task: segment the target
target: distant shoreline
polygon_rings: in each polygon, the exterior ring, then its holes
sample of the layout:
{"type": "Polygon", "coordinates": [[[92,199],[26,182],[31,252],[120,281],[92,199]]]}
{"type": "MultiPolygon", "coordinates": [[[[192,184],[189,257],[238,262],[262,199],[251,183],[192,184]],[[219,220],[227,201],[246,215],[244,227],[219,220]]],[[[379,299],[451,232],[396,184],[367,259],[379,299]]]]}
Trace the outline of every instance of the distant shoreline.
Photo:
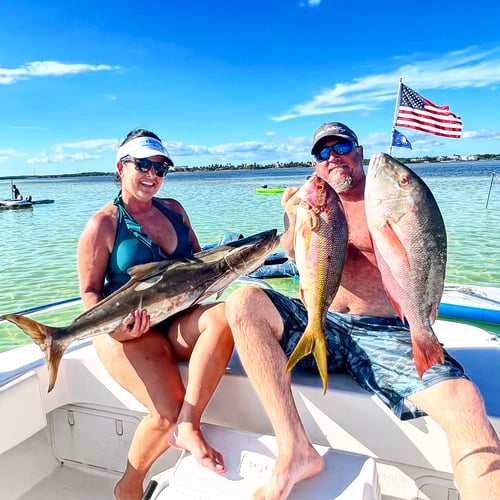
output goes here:
{"type": "MultiPolygon", "coordinates": [[[[267,164],[269,165],[247,164],[234,165],[228,164],[223,165],[219,164],[206,166],[194,167],[180,166],[172,168],[171,172],[182,173],[193,173],[203,171],[224,171],[247,170],[281,169],[284,168],[305,168],[312,167],[312,164],[308,162],[287,162],[289,163],[267,164]]],[[[475,155],[474,160],[453,159],[438,157],[407,158],[395,157],[400,161],[411,164],[418,163],[453,163],[460,162],[495,161],[500,160],[500,154],[485,154],[483,155],[475,155]]],[[[1,176],[0,180],[37,179],[63,178],[78,177],[91,177],[114,176],[117,172],[90,172],[40,175],[21,175],[1,176]]],[[[365,159],[363,164],[368,165],[370,159],[365,159]]]]}

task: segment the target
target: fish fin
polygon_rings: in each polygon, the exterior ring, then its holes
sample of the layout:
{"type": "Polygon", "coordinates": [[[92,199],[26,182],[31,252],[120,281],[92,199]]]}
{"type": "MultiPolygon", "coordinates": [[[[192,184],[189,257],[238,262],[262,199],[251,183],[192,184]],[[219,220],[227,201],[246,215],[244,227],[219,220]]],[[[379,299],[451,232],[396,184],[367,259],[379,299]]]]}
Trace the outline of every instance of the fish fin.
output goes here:
{"type": "Polygon", "coordinates": [[[301,283],[299,281],[299,296],[302,302],[306,308],[307,310],[307,304],[305,299],[306,297],[305,291],[301,283]]]}
{"type": "Polygon", "coordinates": [[[172,264],[173,260],[164,260],[162,261],[152,262],[144,264],[140,264],[132,266],[127,269],[127,273],[133,278],[137,280],[142,280],[148,277],[156,275],[162,273],[172,264]]]}
{"type": "Polygon", "coordinates": [[[319,214],[315,212],[313,208],[307,211],[308,215],[307,221],[308,227],[312,232],[317,232],[319,229],[320,223],[320,219],[319,214]]]}
{"type": "Polygon", "coordinates": [[[48,393],[53,389],[56,379],[59,365],[66,347],[53,340],[53,336],[58,330],[62,330],[62,328],[48,326],[21,315],[6,314],[1,318],[9,321],[17,326],[37,344],[44,353],[46,360],[49,373],[49,382],[48,393]]]}
{"type": "Polygon", "coordinates": [[[316,361],[323,385],[324,394],[326,394],[328,383],[325,334],[321,331],[311,329],[306,327],[305,331],[288,360],[286,367],[286,373],[290,372],[295,365],[304,357],[312,353],[316,361]]]}
{"type": "Polygon", "coordinates": [[[416,371],[421,379],[427,369],[436,364],[440,363],[444,363],[444,353],[441,345],[433,333],[424,332],[422,333],[411,334],[413,352],[416,371]]]}
{"type": "MultiPolygon", "coordinates": [[[[389,259],[391,259],[395,254],[400,259],[401,263],[400,265],[407,268],[411,268],[410,262],[407,251],[391,224],[386,221],[382,226],[379,226],[379,230],[385,243],[384,246],[391,249],[389,259]]],[[[382,254],[376,244],[376,240],[370,233],[377,260],[382,258],[382,254]]],[[[389,268],[392,267],[388,265],[389,268]]]]}
{"type": "Polygon", "coordinates": [[[433,324],[434,324],[435,321],[438,313],[439,300],[437,303],[432,304],[431,308],[430,317],[430,323],[433,324]]]}
{"type": "Polygon", "coordinates": [[[389,299],[398,316],[403,323],[405,322],[405,316],[402,308],[398,302],[392,297],[388,290],[384,288],[389,299]]]}
{"type": "MultiPolygon", "coordinates": [[[[386,262],[377,246],[371,233],[369,234],[376,258],[377,264],[382,276],[382,284],[388,298],[401,321],[405,323],[405,316],[401,306],[391,294],[384,280],[384,276],[381,270],[382,266],[382,262],[386,262]]],[[[386,223],[384,226],[383,234],[387,236],[392,245],[394,245],[394,251],[404,256],[407,266],[409,266],[407,254],[405,249],[390,225],[386,223]]],[[[385,264],[385,268],[391,269],[389,265],[385,264]]]]}

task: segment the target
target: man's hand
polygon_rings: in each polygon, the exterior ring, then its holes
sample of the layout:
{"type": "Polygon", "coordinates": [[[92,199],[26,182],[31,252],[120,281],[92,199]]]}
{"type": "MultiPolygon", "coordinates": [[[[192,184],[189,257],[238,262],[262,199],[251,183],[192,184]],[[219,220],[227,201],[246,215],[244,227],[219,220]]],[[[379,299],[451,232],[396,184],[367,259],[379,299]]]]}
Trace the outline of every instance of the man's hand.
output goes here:
{"type": "Polygon", "coordinates": [[[284,192],[281,201],[281,205],[285,212],[284,215],[284,224],[285,230],[280,239],[280,245],[291,261],[294,262],[294,236],[297,206],[300,202],[300,198],[296,195],[300,187],[287,187],[284,192]]]}

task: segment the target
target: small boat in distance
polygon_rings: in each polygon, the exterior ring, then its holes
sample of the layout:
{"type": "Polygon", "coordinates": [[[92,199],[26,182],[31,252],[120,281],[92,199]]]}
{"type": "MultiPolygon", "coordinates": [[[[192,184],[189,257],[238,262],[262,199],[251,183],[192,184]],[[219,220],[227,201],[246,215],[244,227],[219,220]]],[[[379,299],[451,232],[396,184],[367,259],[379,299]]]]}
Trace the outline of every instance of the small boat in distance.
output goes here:
{"type": "Polygon", "coordinates": [[[16,199],[7,199],[5,200],[0,200],[0,209],[12,209],[31,208],[33,204],[32,202],[27,200],[21,199],[20,200],[16,199]]]}
{"type": "Polygon", "coordinates": [[[285,189],[285,187],[284,186],[278,187],[276,186],[274,187],[266,185],[261,185],[263,186],[257,187],[255,189],[256,194],[272,194],[283,193],[285,189]]]}
{"type": "Polygon", "coordinates": [[[9,209],[32,208],[33,205],[42,204],[47,204],[54,203],[53,199],[32,200],[28,198],[26,199],[10,199],[0,200],[0,210],[9,209]]]}

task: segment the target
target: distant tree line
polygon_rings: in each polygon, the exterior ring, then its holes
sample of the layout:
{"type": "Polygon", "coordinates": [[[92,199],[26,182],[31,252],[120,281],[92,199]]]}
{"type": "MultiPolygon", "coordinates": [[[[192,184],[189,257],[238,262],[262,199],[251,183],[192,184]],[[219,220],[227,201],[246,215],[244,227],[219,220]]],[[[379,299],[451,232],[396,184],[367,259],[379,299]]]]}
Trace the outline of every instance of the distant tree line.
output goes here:
{"type": "MultiPolygon", "coordinates": [[[[178,172],[214,171],[223,170],[251,170],[281,168],[305,168],[313,166],[311,162],[302,162],[290,161],[288,162],[276,162],[267,164],[247,163],[242,163],[234,165],[231,163],[222,164],[216,163],[205,166],[187,167],[189,166],[175,166],[172,170],[178,172]]],[[[82,177],[103,176],[114,176],[117,172],[92,172],[64,174],[34,175],[28,175],[0,177],[0,179],[9,179],[46,178],[82,177]]],[[[429,162],[438,162],[439,156],[425,156],[418,158],[411,158],[397,157],[393,155],[395,158],[404,163],[429,162]]],[[[500,160],[500,154],[477,154],[478,161],[487,161],[500,160]]],[[[364,163],[366,166],[369,162],[369,158],[365,158],[364,163]]]]}

